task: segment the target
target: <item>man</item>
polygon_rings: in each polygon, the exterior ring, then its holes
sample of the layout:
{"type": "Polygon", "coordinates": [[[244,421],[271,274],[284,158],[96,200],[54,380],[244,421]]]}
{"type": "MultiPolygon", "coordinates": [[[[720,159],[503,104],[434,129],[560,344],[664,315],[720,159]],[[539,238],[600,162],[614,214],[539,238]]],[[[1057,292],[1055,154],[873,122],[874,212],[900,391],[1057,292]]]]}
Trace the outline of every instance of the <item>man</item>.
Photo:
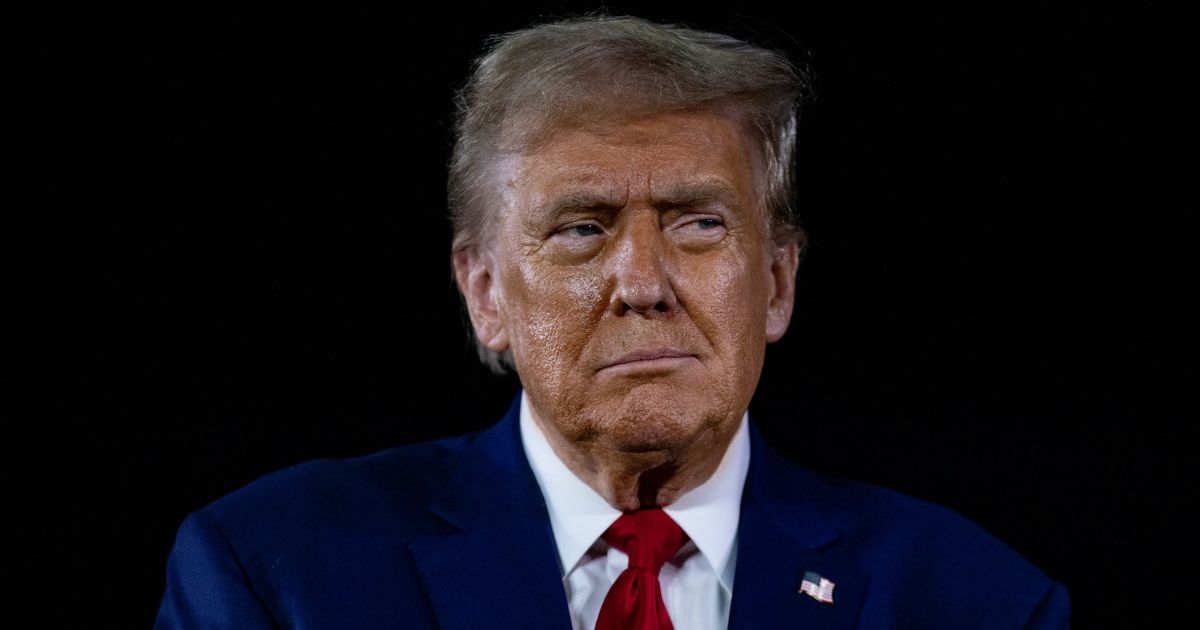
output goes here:
{"type": "Polygon", "coordinates": [[[1065,589],[984,531],[947,510],[872,486],[824,478],[785,461],[766,445],[747,412],[763,363],[765,346],[784,335],[792,313],[796,271],[805,238],[792,213],[792,164],[798,102],[807,86],[782,55],[723,36],[629,18],[587,17],[546,24],[502,37],[479,63],[461,95],[449,189],[454,228],[452,263],[483,361],[497,370],[514,369],[523,387],[498,425],[476,434],[395,448],[357,459],[312,461],[265,477],[189,515],[179,530],[157,623],[158,627],[453,628],[969,628],[1066,627],[1069,607],[1065,589]]]}

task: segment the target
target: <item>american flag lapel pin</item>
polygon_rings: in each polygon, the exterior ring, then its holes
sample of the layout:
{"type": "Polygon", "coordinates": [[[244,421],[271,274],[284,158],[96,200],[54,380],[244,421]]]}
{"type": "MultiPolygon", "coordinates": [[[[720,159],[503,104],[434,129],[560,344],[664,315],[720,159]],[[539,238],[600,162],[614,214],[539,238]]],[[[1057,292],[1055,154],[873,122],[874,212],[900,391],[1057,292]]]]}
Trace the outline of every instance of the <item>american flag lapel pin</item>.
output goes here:
{"type": "Polygon", "coordinates": [[[831,581],[815,572],[805,570],[798,593],[805,593],[817,601],[828,604],[833,604],[833,591],[836,585],[831,581]]]}

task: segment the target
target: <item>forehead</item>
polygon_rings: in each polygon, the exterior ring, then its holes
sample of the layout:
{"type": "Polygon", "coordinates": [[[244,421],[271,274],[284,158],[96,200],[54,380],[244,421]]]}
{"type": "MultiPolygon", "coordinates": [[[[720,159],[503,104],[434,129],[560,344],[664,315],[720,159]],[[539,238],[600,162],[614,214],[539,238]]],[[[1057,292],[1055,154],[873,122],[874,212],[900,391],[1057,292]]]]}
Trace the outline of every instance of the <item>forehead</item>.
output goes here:
{"type": "Polygon", "coordinates": [[[740,126],[728,117],[710,112],[671,112],[622,121],[600,121],[578,120],[561,124],[540,141],[518,156],[507,174],[507,186],[519,199],[518,207],[524,209],[538,207],[550,197],[576,194],[652,200],[689,194],[736,197],[739,205],[750,202],[756,190],[757,161],[740,126]]]}

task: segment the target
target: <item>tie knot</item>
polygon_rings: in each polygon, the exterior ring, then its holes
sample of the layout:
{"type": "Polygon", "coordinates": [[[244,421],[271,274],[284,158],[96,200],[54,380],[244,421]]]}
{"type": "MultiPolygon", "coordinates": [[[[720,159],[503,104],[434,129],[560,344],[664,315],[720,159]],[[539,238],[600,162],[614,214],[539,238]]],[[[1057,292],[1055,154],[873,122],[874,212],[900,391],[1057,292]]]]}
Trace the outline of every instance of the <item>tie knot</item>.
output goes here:
{"type": "Polygon", "coordinates": [[[677,523],[659,507],[655,506],[624,513],[610,526],[602,536],[605,541],[628,554],[630,568],[646,569],[657,575],[664,563],[674,556],[689,539],[677,523]]]}

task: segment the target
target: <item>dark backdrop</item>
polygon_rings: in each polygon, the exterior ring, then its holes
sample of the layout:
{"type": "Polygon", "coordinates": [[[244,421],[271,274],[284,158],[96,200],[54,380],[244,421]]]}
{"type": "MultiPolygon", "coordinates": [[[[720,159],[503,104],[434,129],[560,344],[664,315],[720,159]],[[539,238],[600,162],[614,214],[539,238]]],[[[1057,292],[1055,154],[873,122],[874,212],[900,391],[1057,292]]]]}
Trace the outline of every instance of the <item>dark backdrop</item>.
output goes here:
{"type": "MultiPolygon", "coordinates": [[[[39,401],[38,442],[53,454],[36,469],[28,514],[41,548],[54,549],[41,585],[78,584],[70,602],[47,612],[134,627],[151,623],[163,586],[166,555],[183,516],[261,475],[309,458],[353,456],[400,444],[481,429],[496,421],[518,386],[515,379],[488,376],[468,344],[449,267],[444,198],[451,96],[486,36],[581,7],[550,4],[427,8],[422,18],[400,12],[187,12],[49,16],[21,60],[44,65],[30,91],[41,122],[30,160],[54,165],[44,238],[61,247],[27,269],[59,306],[45,312],[51,393],[39,401]]],[[[1185,300],[1194,289],[1182,276],[1184,204],[1165,189],[1182,174],[1180,43],[1154,5],[1101,11],[974,6],[970,10],[847,9],[738,3],[737,11],[709,12],[681,2],[653,9],[613,4],[612,10],[721,30],[785,50],[817,71],[820,93],[804,114],[799,143],[800,207],[813,244],[800,274],[793,328],[770,352],[752,409],[779,450],[814,469],[885,485],[954,508],[990,530],[1070,588],[1078,627],[1151,625],[1195,583],[1176,568],[1182,506],[1192,489],[1183,409],[1185,300]]]]}

